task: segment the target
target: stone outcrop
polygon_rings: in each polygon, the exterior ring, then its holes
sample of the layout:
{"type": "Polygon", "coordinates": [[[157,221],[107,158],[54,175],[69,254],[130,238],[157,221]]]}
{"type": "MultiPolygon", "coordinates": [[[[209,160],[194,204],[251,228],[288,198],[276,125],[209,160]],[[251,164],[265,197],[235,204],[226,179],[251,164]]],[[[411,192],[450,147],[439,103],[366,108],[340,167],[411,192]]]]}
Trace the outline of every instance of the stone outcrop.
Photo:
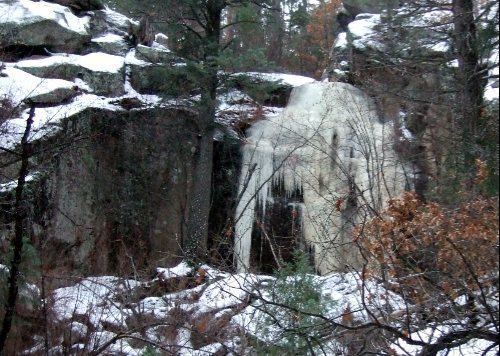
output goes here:
{"type": "Polygon", "coordinates": [[[401,155],[407,160],[415,189],[422,195],[428,188],[429,177],[435,178],[439,176],[447,140],[451,137],[449,122],[451,108],[446,88],[450,86],[453,71],[451,50],[447,44],[445,21],[440,21],[444,12],[427,10],[426,16],[419,14],[422,9],[415,9],[409,5],[391,4],[383,2],[372,2],[373,6],[368,6],[367,2],[346,0],[344,4],[344,12],[351,15],[350,19],[343,16],[345,32],[340,33],[331,53],[331,63],[323,77],[333,81],[344,81],[355,85],[374,97],[381,119],[386,122],[394,122],[395,131],[393,134],[396,139],[394,145],[401,155]],[[366,14],[362,12],[377,12],[373,14],[366,14]],[[440,142],[435,141],[438,136],[440,142]]]}
{"type": "Polygon", "coordinates": [[[72,53],[76,52],[83,47],[81,46],[91,40],[90,35],[87,31],[88,18],[84,17],[80,18],[74,15],[68,8],[55,4],[44,4],[45,9],[41,11],[38,3],[27,0],[21,0],[8,3],[0,3],[0,47],[10,49],[21,46],[42,47],[52,51],[56,51],[72,53]]]}
{"type": "MultiPolygon", "coordinates": [[[[137,91],[166,96],[161,87],[154,87],[150,67],[163,68],[171,66],[174,74],[178,60],[166,48],[155,42],[152,47],[137,46],[137,58],[131,60],[135,52],[126,40],[127,32],[134,21],[112,11],[95,6],[90,9],[70,8],[57,4],[20,0],[0,4],[0,52],[5,53],[0,80],[2,111],[0,145],[3,149],[0,153],[2,172],[0,179],[0,204],[5,208],[0,218],[1,250],[7,249],[12,230],[12,219],[9,208],[18,169],[15,151],[24,131],[28,107],[35,105],[35,118],[30,136],[35,154],[31,160],[30,172],[38,172],[29,179],[30,219],[30,240],[41,252],[47,269],[88,274],[126,274],[149,268],[177,263],[182,257],[181,249],[191,188],[194,159],[197,149],[196,111],[188,107],[165,105],[159,95],[142,96],[137,91]],[[150,78],[141,84],[133,78],[150,78]]],[[[71,4],[84,4],[73,0],[71,4]]]]}
{"type": "Polygon", "coordinates": [[[126,41],[124,37],[117,34],[108,33],[104,35],[93,39],[92,39],[88,49],[91,53],[94,52],[101,52],[112,55],[123,56],[129,51],[129,45],[126,41]]]}

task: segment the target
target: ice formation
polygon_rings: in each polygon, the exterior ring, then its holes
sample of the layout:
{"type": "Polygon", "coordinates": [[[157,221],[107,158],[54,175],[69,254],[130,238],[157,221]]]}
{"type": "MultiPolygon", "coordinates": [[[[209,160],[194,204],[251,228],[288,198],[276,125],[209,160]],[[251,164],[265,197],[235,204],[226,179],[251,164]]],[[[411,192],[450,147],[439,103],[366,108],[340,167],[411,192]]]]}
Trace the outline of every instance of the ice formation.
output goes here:
{"type": "Polygon", "coordinates": [[[304,237],[313,252],[317,270],[322,274],[343,269],[344,265],[355,266],[356,255],[349,232],[354,222],[379,210],[386,198],[395,194],[403,185],[403,175],[390,141],[392,125],[379,123],[373,104],[366,95],[347,83],[316,82],[303,85],[293,90],[288,105],[281,114],[256,123],[247,131],[248,139],[243,149],[243,161],[239,192],[240,199],[236,210],[235,225],[235,262],[238,272],[243,272],[249,267],[252,229],[256,214],[266,215],[266,203],[272,199],[272,187],[282,187],[288,197],[299,191],[303,201],[302,217],[304,237]]]}

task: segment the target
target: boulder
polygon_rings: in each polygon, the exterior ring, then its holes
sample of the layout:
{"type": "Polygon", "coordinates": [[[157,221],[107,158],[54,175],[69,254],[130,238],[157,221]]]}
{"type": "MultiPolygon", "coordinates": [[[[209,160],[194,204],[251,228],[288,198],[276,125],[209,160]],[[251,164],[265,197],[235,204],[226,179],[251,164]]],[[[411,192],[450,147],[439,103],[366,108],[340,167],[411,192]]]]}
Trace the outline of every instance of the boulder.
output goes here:
{"type": "Polygon", "coordinates": [[[17,63],[16,67],[34,75],[46,78],[58,78],[73,81],[77,78],[84,81],[96,95],[117,96],[123,95],[124,91],[123,86],[125,73],[124,58],[100,52],[98,53],[91,53],[85,56],[73,55],[57,55],[40,59],[25,60],[17,63]]]}
{"type": "Polygon", "coordinates": [[[181,59],[165,47],[159,44],[154,47],[147,46],[143,45],[137,45],[136,50],[135,56],[139,59],[149,63],[155,63],[172,65],[173,64],[182,62],[181,59]]]}
{"type": "MultiPolygon", "coordinates": [[[[68,101],[77,94],[77,88],[74,83],[65,80],[57,79],[48,79],[37,77],[16,68],[9,67],[4,70],[4,76],[0,78],[0,97],[6,98],[16,107],[22,107],[22,102],[34,103],[44,105],[56,105],[68,101]]],[[[14,114],[9,118],[15,118],[14,114]]]]}
{"type": "Polygon", "coordinates": [[[102,36],[104,34],[109,33],[113,33],[118,35],[123,36],[127,35],[129,31],[132,26],[137,25],[137,22],[129,18],[122,14],[116,12],[106,7],[105,9],[97,11],[92,12],[89,21],[88,31],[92,36],[93,38],[102,36]]]}
{"type": "Polygon", "coordinates": [[[55,88],[54,90],[44,93],[32,96],[29,98],[29,102],[34,103],[40,105],[55,105],[67,102],[78,94],[78,86],[74,86],[71,88],[64,87],[59,88],[55,88]]]}
{"type": "Polygon", "coordinates": [[[72,53],[78,53],[84,44],[90,41],[90,36],[87,31],[88,21],[87,17],[81,18],[77,17],[67,8],[57,4],[35,2],[28,0],[20,0],[7,3],[4,2],[0,3],[0,47],[9,49],[18,46],[25,46],[34,47],[41,46],[53,51],[72,53]]]}

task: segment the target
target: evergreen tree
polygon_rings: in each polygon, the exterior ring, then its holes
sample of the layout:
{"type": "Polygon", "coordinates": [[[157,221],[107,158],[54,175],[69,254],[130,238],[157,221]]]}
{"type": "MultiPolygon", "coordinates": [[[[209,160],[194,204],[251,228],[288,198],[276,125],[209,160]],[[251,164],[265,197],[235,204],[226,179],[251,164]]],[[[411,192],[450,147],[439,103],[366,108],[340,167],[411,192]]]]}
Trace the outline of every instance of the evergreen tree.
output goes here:
{"type": "Polygon", "coordinates": [[[192,190],[188,210],[188,219],[183,247],[188,259],[194,262],[205,258],[207,251],[208,221],[210,205],[212,178],[211,176],[213,160],[213,140],[217,102],[217,90],[220,84],[219,72],[222,68],[222,59],[223,53],[227,46],[223,41],[224,30],[232,26],[232,23],[225,23],[226,11],[241,8],[247,8],[251,5],[270,9],[268,2],[264,0],[260,1],[238,0],[231,1],[221,0],[191,0],[187,1],[167,0],[164,2],[163,19],[168,26],[172,49],[187,60],[190,73],[200,89],[200,98],[197,104],[199,116],[197,124],[197,131],[198,142],[196,143],[195,162],[192,190]]]}

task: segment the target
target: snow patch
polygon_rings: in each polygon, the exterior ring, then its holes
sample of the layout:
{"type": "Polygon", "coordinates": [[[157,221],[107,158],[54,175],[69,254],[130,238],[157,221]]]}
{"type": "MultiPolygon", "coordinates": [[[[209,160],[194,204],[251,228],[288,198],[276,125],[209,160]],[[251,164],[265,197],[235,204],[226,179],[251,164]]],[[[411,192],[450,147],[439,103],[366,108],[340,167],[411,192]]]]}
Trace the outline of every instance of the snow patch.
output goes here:
{"type": "Polygon", "coordinates": [[[198,302],[201,311],[208,311],[226,308],[247,302],[250,294],[264,278],[251,274],[242,273],[230,276],[221,280],[216,281],[208,286],[200,298],[198,302]]]}
{"type": "Polygon", "coordinates": [[[135,65],[144,66],[148,66],[153,64],[151,63],[137,58],[135,49],[132,49],[126,54],[125,59],[125,64],[135,65]]]}
{"type": "Polygon", "coordinates": [[[236,73],[232,75],[237,76],[241,75],[253,77],[260,80],[265,81],[279,81],[286,85],[292,86],[294,87],[309,83],[315,82],[316,80],[312,78],[298,75],[287,74],[281,73],[272,73],[250,72],[246,72],[242,73],[236,73]]]}
{"type": "Polygon", "coordinates": [[[105,9],[101,10],[105,15],[108,22],[115,27],[119,28],[123,28],[127,29],[130,24],[138,25],[138,22],[129,18],[126,16],[113,10],[108,7],[105,7],[105,9]]]}
{"type": "MultiPolygon", "coordinates": [[[[59,123],[64,119],[74,115],[88,108],[100,108],[112,111],[117,111],[124,110],[120,107],[109,103],[110,99],[90,94],[84,94],[75,97],[72,102],[68,104],[50,107],[37,108],[33,119],[32,130],[29,139],[33,141],[49,135],[54,134],[59,131],[59,123]]],[[[2,126],[2,136],[0,136],[0,145],[6,148],[12,148],[19,143],[26,127],[26,119],[30,113],[26,110],[21,114],[21,118],[16,118],[6,121],[2,126]]]]}
{"type": "MultiPolygon", "coordinates": [[[[448,349],[441,350],[436,354],[439,356],[461,356],[465,355],[470,356],[494,356],[498,355],[499,349],[497,345],[495,348],[492,342],[485,340],[473,338],[464,344],[448,349]],[[488,350],[489,346],[492,348],[488,350]]],[[[410,334],[409,337],[414,340],[429,343],[434,343],[441,337],[449,333],[458,330],[453,330],[449,325],[435,325],[410,334]]],[[[421,354],[422,346],[412,345],[400,338],[393,345],[396,349],[404,354],[413,355],[421,354]]]]}
{"type": "MultiPolygon", "coordinates": [[[[16,188],[18,184],[17,180],[12,180],[12,181],[5,183],[0,184],[0,192],[6,192],[11,191],[16,188]]],[[[35,172],[28,174],[25,178],[25,183],[27,183],[31,182],[35,180],[39,177],[39,172],[35,172]]],[[[5,265],[0,264],[0,269],[4,269],[8,270],[8,267],[4,266],[5,265]]]]}
{"type": "Polygon", "coordinates": [[[94,38],[91,40],[92,42],[101,43],[117,43],[124,42],[124,40],[122,36],[112,33],[108,33],[96,38],[94,38]]]}
{"type": "Polygon", "coordinates": [[[178,265],[174,267],[170,268],[157,268],[157,278],[162,279],[169,279],[179,277],[186,277],[193,274],[193,267],[189,266],[186,262],[183,261],[178,265]]]}
{"type": "Polygon", "coordinates": [[[498,77],[499,73],[499,51],[497,47],[495,50],[493,50],[488,60],[488,64],[492,66],[492,69],[490,69],[488,75],[489,77],[488,82],[485,88],[484,94],[484,98],[486,101],[499,100],[499,81],[498,77]]]}
{"type": "Polygon", "coordinates": [[[347,34],[346,32],[343,32],[339,33],[336,39],[334,44],[334,48],[339,49],[344,49],[348,47],[347,34]]]}
{"type": "Polygon", "coordinates": [[[126,314],[124,310],[119,304],[112,302],[118,292],[126,293],[135,287],[140,285],[140,282],[109,276],[86,278],[74,286],[56,289],[53,294],[54,303],[53,307],[57,317],[60,320],[69,320],[76,315],[83,316],[88,316],[90,323],[96,327],[104,325],[107,323],[121,327],[125,325],[126,314]]]}

